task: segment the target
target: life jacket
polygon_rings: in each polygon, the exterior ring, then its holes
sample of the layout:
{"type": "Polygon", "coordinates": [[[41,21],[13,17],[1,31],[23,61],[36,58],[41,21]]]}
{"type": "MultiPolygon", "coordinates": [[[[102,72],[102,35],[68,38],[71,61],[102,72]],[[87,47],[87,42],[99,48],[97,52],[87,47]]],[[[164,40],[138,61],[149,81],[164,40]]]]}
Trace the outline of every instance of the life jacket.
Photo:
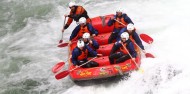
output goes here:
{"type": "Polygon", "coordinates": [[[121,18],[117,17],[116,16],[116,20],[120,21],[119,22],[115,21],[114,26],[114,27],[118,29],[126,27],[124,25],[128,26],[126,25],[129,23],[126,23],[123,16],[121,18]],[[120,24],[123,23],[125,25],[120,24]],[[119,23],[120,22],[122,23],[119,23]]]}
{"type": "Polygon", "coordinates": [[[82,52],[78,57],[77,59],[79,60],[83,60],[83,59],[87,58],[88,54],[88,50],[86,49],[81,51],[82,52]]]}
{"type": "Polygon", "coordinates": [[[82,14],[85,10],[82,6],[78,6],[76,10],[75,14],[82,14]]]}
{"type": "MultiPolygon", "coordinates": [[[[81,6],[76,6],[76,8],[74,12],[70,11],[70,15],[76,15],[84,13],[85,9],[81,6]]],[[[72,22],[73,20],[74,19],[69,17],[67,24],[70,25],[72,22]]]]}
{"type": "Polygon", "coordinates": [[[128,54],[129,51],[127,50],[126,46],[127,46],[127,43],[122,44],[124,45],[124,47],[122,46],[120,47],[120,51],[123,52],[124,54],[128,54]],[[124,47],[125,47],[125,48],[124,47]],[[126,49],[125,49],[126,48],[126,49]],[[127,51],[126,50],[127,50],[127,51]]]}
{"type": "Polygon", "coordinates": [[[80,29],[78,33],[77,38],[81,38],[82,37],[84,33],[90,33],[89,29],[88,31],[88,26],[86,24],[84,27],[80,26],[80,29]]]}
{"type": "Polygon", "coordinates": [[[76,15],[81,14],[86,10],[81,6],[75,6],[76,9],[74,11],[70,11],[70,15],[76,15]]]}
{"type": "MultiPolygon", "coordinates": [[[[82,14],[86,11],[85,10],[82,6],[78,6],[76,10],[75,14],[82,14]]],[[[86,23],[91,23],[91,19],[89,17],[85,17],[86,19],[86,23]]]]}

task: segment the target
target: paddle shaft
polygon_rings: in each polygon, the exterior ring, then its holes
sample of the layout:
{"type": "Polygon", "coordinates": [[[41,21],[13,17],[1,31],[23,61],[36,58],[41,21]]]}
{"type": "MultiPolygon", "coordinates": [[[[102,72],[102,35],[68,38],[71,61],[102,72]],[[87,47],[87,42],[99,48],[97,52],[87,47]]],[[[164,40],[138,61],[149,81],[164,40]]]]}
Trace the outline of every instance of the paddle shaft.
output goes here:
{"type": "Polygon", "coordinates": [[[124,26],[128,27],[127,26],[126,24],[125,26],[125,24],[121,22],[116,19],[113,19],[124,26]]]}
{"type": "Polygon", "coordinates": [[[66,15],[65,17],[63,26],[62,37],[61,35],[61,40],[63,40],[63,32],[65,29],[64,28],[66,21],[66,15]]]}
{"type": "Polygon", "coordinates": [[[68,71],[71,72],[76,69],[88,63],[98,57],[95,57],[86,62],[68,71]]]}
{"type": "Polygon", "coordinates": [[[143,53],[146,54],[146,53],[135,41],[134,44],[139,48],[140,48],[143,53]]]}
{"type": "Polygon", "coordinates": [[[135,60],[132,59],[133,57],[132,56],[123,44],[124,43],[121,43],[124,49],[126,50],[130,57],[131,58],[139,70],[139,68],[140,68],[137,64],[135,60]]]}

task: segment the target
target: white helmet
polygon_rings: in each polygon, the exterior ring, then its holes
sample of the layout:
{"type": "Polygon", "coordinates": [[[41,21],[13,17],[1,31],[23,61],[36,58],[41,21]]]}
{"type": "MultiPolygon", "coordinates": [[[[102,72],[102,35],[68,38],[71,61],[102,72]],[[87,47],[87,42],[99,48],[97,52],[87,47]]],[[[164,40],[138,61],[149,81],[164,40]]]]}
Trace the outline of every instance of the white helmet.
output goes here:
{"type": "Polygon", "coordinates": [[[70,2],[69,5],[69,7],[72,7],[76,5],[76,3],[74,2],[70,2]]]}
{"type": "Polygon", "coordinates": [[[119,8],[115,11],[117,12],[121,12],[122,14],[123,10],[122,8],[119,8]]]}
{"type": "Polygon", "coordinates": [[[129,34],[127,32],[123,32],[120,37],[122,38],[126,38],[127,41],[129,38],[129,34]]]}
{"type": "Polygon", "coordinates": [[[85,45],[83,40],[78,40],[77,45],[77,47],[81,48],[79,47],[84,47],[84,45],[85,45]]]}
{"type": "Polygon", "coordinates": [[[84,33],[82,37],[85,38],[90,38],[90,34],[88,33],[84,33]]]}
{"type": "Polygon", "coordinates": [[[130,22],[127,26],[127,30],[134,30],[135,28],[133,24],[131,23],[130,22]]]}
{"type": "Polygon", "coordinates": [[[79,20],[79,24],[86,24],[86,18],[85,17],[81,17],[79,20]]]}

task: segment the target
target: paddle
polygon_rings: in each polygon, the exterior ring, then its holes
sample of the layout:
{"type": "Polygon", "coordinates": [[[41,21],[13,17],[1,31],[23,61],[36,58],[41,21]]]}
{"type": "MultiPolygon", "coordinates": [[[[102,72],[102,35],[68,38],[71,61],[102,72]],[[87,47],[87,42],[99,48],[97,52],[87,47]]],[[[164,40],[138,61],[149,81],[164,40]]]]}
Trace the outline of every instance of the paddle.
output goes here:
{"type": "Polygon", "coordinates": [[[146,34],[140,34],[140,38],[145,42],[149,44],[151,44],[153,41],[153,39],[149,36],[146,34]]]}
{"type": "Polygon", "coordinates": [[[62,62],[58,62],[52,69],[53,74],[54,73],[57,73],[59,71],[64,67],[65,63],[65,62],[68,62],[69,59],[70,60],[71,57],[68,59],[66,60],[68,61],[63,62],[62,60],[62,62]]]}
{"type": "Polygon", "coordinates": [[[63,33],[65,29],[64,28],[66,20],[66,15],[65,17],[63,27],[61,39],[60,39],[59,43],[62,43],[63,41],[63,33]]]}
{"type": "Polygon", "coordinates": [[[62,48],[60,47],[65,47],[69,45],[70,44],[78,42],[76,41],[72,41],[71,43],[67,42],[60,44],[57,46],[59,47],[62,48]]]}
{"type": "Polygon", "coordinates": [[[136,42],[134,42],[137,47],[141,49],[144,54],[145,54],[146,58],[155,58],[151,53],[147,53],[140,47],[139,46],[136,42]]]}
{"type": "Polygon", "coordinates": [[[136,61],[131,58],[133,58],[129,52],[123,44],[124,43],[121,43],[123,47],[127,52],[132,60],[135,64],[139,71],[142,73],[145,71],[142,69],[137,65],[136,61]]]}
{"type": "Polygon", "coordinates": [[[63,44],[59,44],[58,47],[64,47],[68,46],[69,43],[61,43],[63,44]]]}
{"type": "Polygon", "coordinates": [[[65,62],[61,62],[57,63],[52,69],[52,72],[55,73],[56,73],[62,69],[65,64],[65,62]]]}
{"type": "Polygon", "coordinates": [[[55,78],[58,80],[61,79],[65,77],[71,72],[76,69],[79,68],[84,65],[88,63],[98,57],[95,57],[86,62],[70,70],[66,70],[56,75],[55,74],[55,78]]]}

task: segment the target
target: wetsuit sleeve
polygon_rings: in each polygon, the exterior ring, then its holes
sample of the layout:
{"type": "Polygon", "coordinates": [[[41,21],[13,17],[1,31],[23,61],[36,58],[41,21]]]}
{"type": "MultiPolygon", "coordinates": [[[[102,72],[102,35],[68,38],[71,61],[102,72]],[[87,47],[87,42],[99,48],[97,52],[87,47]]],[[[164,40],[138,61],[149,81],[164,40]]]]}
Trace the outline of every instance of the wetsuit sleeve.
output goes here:
{"type": "Polygon", "coordinates": [[[69,41],[70,39],[70,41],[76,37],[80,29],[80,25],[79,25],[72,31],[69,41]]]}
{"type": "Polygon", "coordinates": [[[91,54],[93,57],[97,56],[97,52],[95,51],[87,45],[86,46],[86,47],[90,55],[91,54]]]}
{"type": "Polygon", "coordinates": [[[98,31],[90,24],[87,24],[88,28],[88,30],[92,33],[90,34],[94,34],[98,35],[98,31]]]}
{"type": "Polygon", "coordinates": [[[125,14],[123,14],[125,22],[134,24],[130,18],[125,14]]]}
{"type": "Polygon", "coordinates": [[[92,40],[93,45],[92,43],[92,45],[95,49],[99,49],[99,45],[97,41],[96,40],[92,40]]]}
{"type": "Polygon", "coordinates": [[[67,16],[69,17],[67,22],[66,25],[68,26],[67,29],[69,27],[73,20],[72,14],[70,10],[70,14],[67,16]]]}
{"type": "MultiPolygon", "coordinates": [[[[111,17],[108,22],[108,26],[112,26],[114,24],[115,20],[111,20],[111,17]]],[[[116,16],[114,16],[114,19],[116,19],[116,16]]]]}
{"type": "Polygon", "coordinates": [[[135,41],[140,48],[144,50],[144,47],[141,40],[140,39],[138,35],[134,30],[132,36],[135,41]]]}

